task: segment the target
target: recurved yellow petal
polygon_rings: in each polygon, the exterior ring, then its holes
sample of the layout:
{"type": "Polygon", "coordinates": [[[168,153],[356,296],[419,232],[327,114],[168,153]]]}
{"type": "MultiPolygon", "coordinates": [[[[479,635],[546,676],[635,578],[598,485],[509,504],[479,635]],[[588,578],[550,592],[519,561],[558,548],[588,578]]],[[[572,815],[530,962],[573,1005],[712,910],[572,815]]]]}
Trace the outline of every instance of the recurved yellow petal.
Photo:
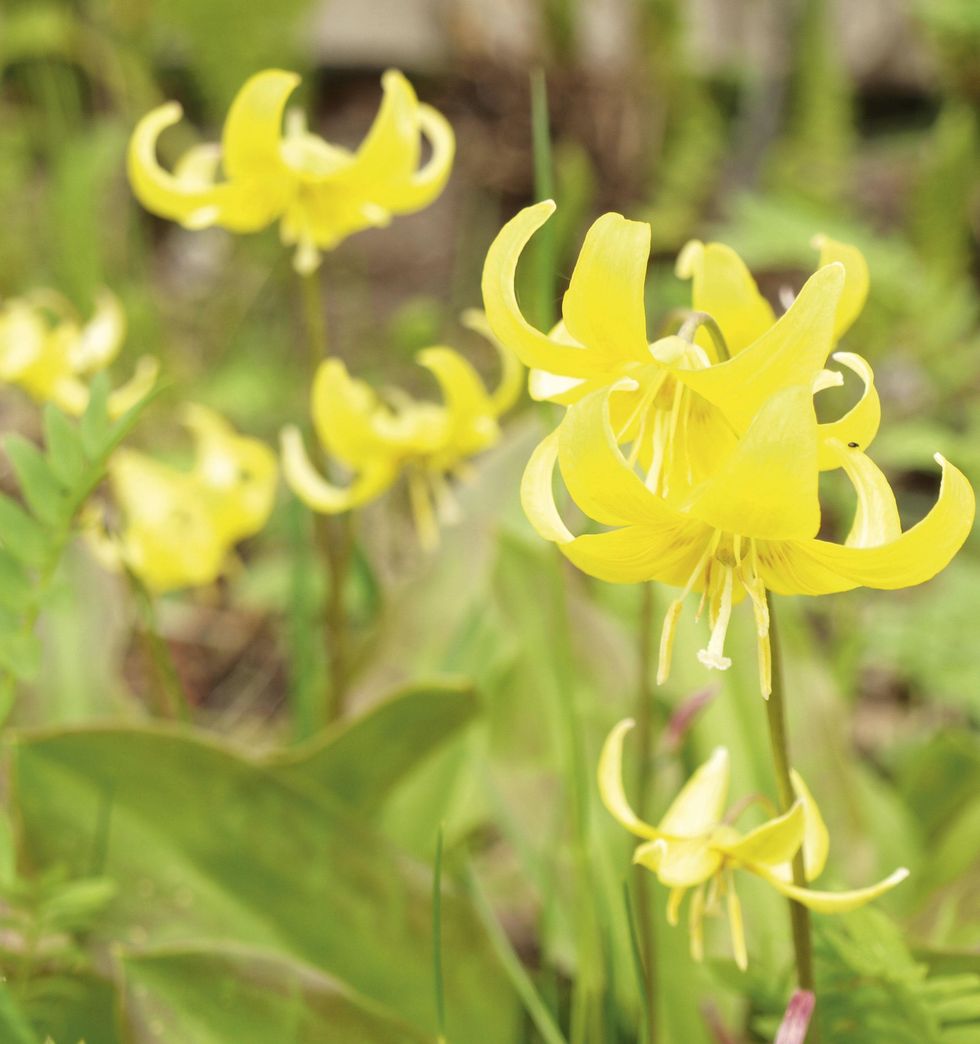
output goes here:
{"type": "Polygon", "coordinates": [[[817,473],[816,420],[809,387],[797,386],[778,391],[761,409],[744,436],[726,460],[720,462],[714,476],[693,494],[686,508],[690,514],[717,529],[750,537],[770,539],[806,539],[815,535],[820,525],[817,473]]]}
{"type": "Polygon", "coordinates": [[[860,907],[874,900],[904,881],[909,875],[908,869],[900,868],[881,881],[871,886],[861,889],[839,892],[818,891],[797,886],[783,880],[757,865],[751,869],[782,894],[817,912],[830,914],[847,912],[860,907]]]}
{"type": "Polygon", "coordinates": [[[877,433],[881,417],[880,401],[874,383],[874,374],[869,364],[860,355],[844,352],[836,352],[833,358],[858,374],[865,386],[861,399],[839,420],[819,425],[819,465],[822,471],[841,466],[838,456],[827,444],[829,439],[835,439],[847,446],[856,442],[856,448],[867,450],[877,433]]]}
{"type": "Polygon", "coordinates": [[[736,859],[743,864],[762,864],[768,866],[778,865],[790,861],[804,841],[805,827],[805,812],[803,802],[798,800],[788,812],[757,827],[735,843],[719,845],[727,856],[736,859]]]}
{"type": "Polygon", "coordinates": [[[524,246],[555,210],[555,202],[547,200],[524,209],[504,225],[489,249],[483,270],[482,289],[485,312],[494,335],[504,344],[515,352],[526,366],[540,369],[563,376],[588,377],[604,371],[605,359],[598,353],[557,343],[527,322],[522,313],[516,297],[515,282],[517,264],[524,246]]]}
{"type": "Polygon", "coordinates": [[[901,536],[901,525],[896,501],[888,480],[870,457],[859,449],[846,446],[836,440],[828,440],[825,446],[828,452],[834,454],[850,480],[857,495],[857,505],[852,525],[846,540],[846,546],[859,548],[880,546],[896,540],[901,536]]]}
{"type": "Polygon", "coordinates": [[[108,411],[111,418],[119,418],[148,395],[156,384],[160,369],[158,359],[143,355],[138,361],[132,377],[110,393],[108,401],[108,411]]]}
{"type": "MultiPolygon", "coordinates": [[[[684,247],[678,257],[675,270],[679,278],[692,280],[692,306],[694,310],[706,312],[718,323],[724,335],[729,351],[733,356],[766,332],[776,320],[771,306],[759,292],[757,285],[747,267],[733,249],[721,243],[703,243],[694,239],[684,247]]],[[[696,340],[709,352],[713,351],[712,342],[706,332],[700,331],[696,340]]]]}
{"type": "Polygon", "coordinates": [[[737,431],[744,432],[763,404],[781,389],[800,384],[810,389],[827,360],[834,342],[833,329],[834,319],[844,280],[843,264],[831,264],[820,269],[808,280],[790,308],[772,327],[729,361],[703,369],[673,369],[675,376],[719,408],[737,431]]]}
{"type": "Polygon", "coordinates": [[[802,844],[806,879],[810,881],[815,880],[822,872],[825,866],[829,849],[829,833],[818,806],[804,780],[794,768],[790,772],[793,789],[804,809],[804,834],[802,844]]]}
{"type": "Polygon", "coordinates": [[[843,243],[819,234],[812,241],[812,246],[820,251],[819,265],[823,266],[836,262],[842,263],[846,271],[844,287],[837,309],[834,325],[834,336],[837,341],[844,335],[859,315],[866,301],[869,287],[869,273],[867,263],[861,251],[853,245],[843,243]]]}
{"type": "Polygon", "coordinates": [[[82,328],[68,351],[69,364],[76,373],[90,373],[105,368],[117,356],[125,338],[126,324],[125,314],[117,297],[109,290],[103,289],[98,292],[92,317],[82,328]]]}
{"type": "Polygon", "coordinates": [[[946,566],[965,541],[972,527],[975,510],[975,496],[969,482],[960,471],[937,454],[936,458],[944,470],[938,500],[924,519],[889,544],[864,548],[842,546],[821,540],[787,542],[783,545],[768,545],[759,558],[760,574],[767,588],[776,592],[813,595],[848,590],[857,586],[890,589],[912,586],[929,580],[946,566]]]}
{"type": "Polygon", "coordinates": [[[268,69],[255,74],[247,80],[234,99],[224,125],[222,141],[222,160],[226,176],[232,179],[281,176],[283,172],[281,149],[283,117],[288,99],[300,82],[300,77],[295,73],[277,69],[268,69]]]}
{"type": "Polygon", "coordinates": [[[397,213],[412,212],[426,207],[440,195],[450,176],[455,154],[455,135],[447,119],[432,106],[420,104],[417,115],[419,129],[429,142],[431,153],[425,164],[411,175],[408,181],[391,187],[385,197],[384,203],[397,213]]]}
{"type": "Polygon", "coordinates": [[[291,426],[283,430],[281,437],[282,462],[284,478],[296,495],[315,511],[330,514],[342,513],[369,501],[389,487],[395,479],[396,471],[385,461],[372,461],[356,476],[348,487],[339,487],[326,480],[317,470],[309,459],[299,430],[291,426]]]}
{"type": "MultiPolygon", "coordinates": [[[[603,746],[598,763],[598,784],[601,800],[612,816],[624,827],[637,836],[652,840],[663,836],[661,832],[638,817],[630,806],[623,787],[623,775],[622,754],[624,737],[635,725],[634,719],[625,719],[617,724],[610,733],[603,746]]],[[[646,756],[646,752],[640,752],[640,756],[646,756]]]]}
{"type": "Polygon", "coordinates": [[[669,835],[684,838],[698,838],[709,833],[720,822],[727,797],[730,778],[730,761],[727,749],[718,746],[707,761],[699,767],[677,795],[658,825],[659,830],[669,835]]]}
{"type": "Polygon", "coordinates": [[[633,583],[654,580],[676,587],[683,587],[701,559],[710,539],[710,529],[695,522],[672,525],[633,525],[603,533],[582,535],[560,546],[562,553],[583,572],[610,583],[633,583]]]}
{"type": "Polygon", "coordinates": [[[498,417],[512,408],[520,398],[524,387],[525,370],[517,356],[494,336],[484,313],[477,309],[467,309],[462,316],[463,324],[482,335],[494,346],[500,360],[501,374],[500,379],[490,398],[494,415],[498,417]]]}
{"type": "Polygon", "coordinates": [[[480,421],[484,422],[485,433],[492,441],[498,432],[492,405],[484,384],[472,365],[455,350],[442,346],[423,349],[415,357],[419,364],[430,371],[439,383],[453,425],[457,428],[478,425],[480,421]]]}
{"type": "Polygon", "coordinates": [[[587,233],[562,304],[563,319],[569,334],[589,350],[603,356],[609,369],[624,361],[649,362],[644,295],[651,231],[647,223],[628,220],[618,213],[607,213],[596,220],[587,233]]]}

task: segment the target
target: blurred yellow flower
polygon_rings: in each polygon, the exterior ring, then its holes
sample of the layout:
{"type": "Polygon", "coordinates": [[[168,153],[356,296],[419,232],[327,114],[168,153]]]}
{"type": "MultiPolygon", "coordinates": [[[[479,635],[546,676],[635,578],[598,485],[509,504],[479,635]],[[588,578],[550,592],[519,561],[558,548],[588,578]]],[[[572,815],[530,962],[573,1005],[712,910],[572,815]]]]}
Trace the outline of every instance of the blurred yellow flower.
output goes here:
{"type": "Polygon", "coordinates": [[[748,961],[742,909],[735,887],[734,871],[743,870],[758,876],[783,895],[821,913],[843,913],[868,903],[906,879],[909,870],[900,868],[878,883],[862,889],[840,892],[819,891],[793,884],[791,862],[802,848],[806,881],[814,881],[823,871],[829,848],[828,830],[809,790],[797,772],[791,774],[796,800],[790,810],[743,834],[733,824],[734,815],[724,816],[730,778],[728,750],[720,748],[697,770],[675,798],[656,827],[638,818],[625,797],[622,781],[622,752],[624,737],[634,724],[628,718],[613,729],[603,746],[598,768],[599,793],[608,811],[622,826],[645,841],[634,852],[633,861],[653,871],[670,892],[667,910],[668,922],[676,926],[681,905],[689,889],[694,889],[689,906],[691,956],[700,961],[703,957],[703,918],[726,903],[734,957],[739,969],[746,970],[748,961]]]}
{"type": "Polygon", "coordinates": [[[810,386],[795,386],[778,391],[762,405],[742,436],[720,450],[707,477],[682,498],[669,499],[653,491],[635,469],[635,457],[622,454],[623,438],[612,423],[618,386],[596,391],[569,407],[562,423],[533,453],[522,482],[522,500],[527,516],[541,536],[557,543],[565,555],[583,571],[612,583],[658,581],[683,589],[668,609],[662,634],[658,681],[667,679],[675,626],[685,597],[691,590],[702,592],[701,606],[707,606],[712,636],[698,658],[709,668],[726,669],[731,663],[723,648],[733,606],[747,595],[753,604],[757,628],[761,690],[767,696],[771,687],[767,589],[782,594],[824,594],[864,586],[889,590],[925,582],[945,567],[964,542],[973,524],[975,505],[973,490],[962,473],[937,454],[944,475],[937,503],[923,520],[903,534],[893,493],[882,472],[841,429],[828,436],[816,422],[810,386]],[[854,486],[858,502],[853,524],[844,546],[816,538],[821,518],[818,496],[819,454],[833,455],[854,486]],[[572,498],[585,514],[610,530],[574,538],[560,517],[552,486],[556,462],[572,498]]]}
{"type": "MultiPolygon", "coordinates": [[[[819,268],[778,321],[737,254],[721,244],[688,243],[678,261],[678,274],[692,278],[694,317],[679,332],[648,343],[645,304],[645,289],[651,227],[611,212],[599,218],[588,231],[562,303],[562,319],[548,335],[528,325],[519,308],[513,283],[522,248],[555,210],[548,200],[523,210],[504,226],[488,252],[483,277],[483,294],[488,320],[496,336],[532,368],[529,385],[531,397],[568,404],[628,377],[632,383],[615,400],[614,426],[632,441],[650,489],[669,498],[682,498],[709,476],[719,455],[729,452],[763,403],[775,392],[790,385],[813,385],[814,392],[843,382],[842,374],[823,369],[836,343],[858,313],[868,292],[867,266],[856,248],[823,239],[819,268]]],[[[841,420],[820,427],[829,438],[846,429],[849,439],[866,449],[878,429],[880,407],[870,366],[859,356],[839,351],[833,358],[859,376],[866,387],[860,400],[841,420]]],[[[841,462],[820,445],[820,469],[838,468],[841,462]]]]}
{"type": "Polygon", "coordinates": [[[156,108],[139,121],[130,143],[127,169],[136,198],[150,211],[194,229],[216,225],[234,232],[254,232],[279,219],[283,243],[296,246],[294,265],[303,274],[317,269],[321,250],[329,250],[355,231],[387,225],[393,216],[423,209],[441,193],[450,173],[455,147],[454,133],[445,118],[432,107],[419,102],[410,83],[399,71],[388,70],[382,78],[384,99],[370,131],[356,152],[330,143],[307,131],[302,113],[288,113],[283,127],[285,105],[301,79],[293,73],[272,68],[253,75],[236,95],[225,123],[221,144],[201,144],[188,150],[170,174],[156,159],[156,141],[164,129],[178,122],[183,111],[175,101],[156,108]],[[420,166],[423,137],[431,144],[431,156],[420,166]],[[225,180],[217,180],[220,166],[225,180]]]}
{"type": "MultiPolygon", "coordinates": [[[[524,373],[518,359],[495,341],[503,370],[499,386],[489,393],[472,365],[451,347],[431,347],[418,352],[417,362],[432,373],[442,390],[443,403],[418,401],[398,389],[390,389],[381,397],[366,382],[351,377],[341,359],[326,359],[317,371],[310,399],[315,432],[328,457],[351,475],[348,485],[338,486],[324,478],[309,459],[299,429],[290,425],[282,434],[283,471],[288,484],[305,503],[317,512],[332,514],[348,511],[378,496],[404,473],[407,477],[414,518],[421,543],[430,549],[438,540],[438,520],[451,521],[457,508],[446,478],[464,474],[466,460],[495,444],[500,437],[499,417],[514,405],[522,390],[524,373]]],[[[481,314],[467,313],[466,323],[489,336],[481,314]]]]}
{"type": "MultiPolygon", "coordinates": [[[[0,380],[18,385],[40,402],[50,401],[66,412],[75,415],[83,413],[90,399],[86,378],[108,367],[118,355],[124,341],[126,328],[125,316],[118,300],[109,290],[98,292],[92,317],[84,323],[69,302],[55,291],[39,290],[23,298],[11,299],[0,306],[0,380]]],[[[133,378],[110,394],[109,412],[118,417],[150,392],[158,374],[158,363],[149,356],[139,359],[133,378]]]]}
{"type": "Polygon", "coordinates": [[[191,470],[181,470],[129,449],[118,450],[110,462],[109,476],[113,499],[123,519],[117,534],[111,535],[93,526],[89,532],[90,542],[101,560],[111,566],[129,569],[153,592],[211,584],[220,576],[234,544],[258,532],[265,525],[274,504],[277,470],[275,454],[261,441],[238,434],[222,417],[201,405],[190,405],[185,409],[184,423],[195,438],[195,457],[191,470]]]}

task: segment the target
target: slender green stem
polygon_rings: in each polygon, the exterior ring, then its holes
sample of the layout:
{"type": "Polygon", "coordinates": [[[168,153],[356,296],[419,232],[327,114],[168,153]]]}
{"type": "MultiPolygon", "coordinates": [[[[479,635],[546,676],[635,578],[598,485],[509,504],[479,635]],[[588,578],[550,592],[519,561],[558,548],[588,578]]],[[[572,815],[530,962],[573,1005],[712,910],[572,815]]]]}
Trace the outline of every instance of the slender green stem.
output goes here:
{"type": "Polygon", "coordinates": [[[442,913],[441,909],[442,893],[442,873],[444,834],[442,824],[440,826],[437,837],[433,877],[433,921],[432,925],[433,945],[433,965],[438,1035],[437,1044],[446,1044],[444,985],[442,951],[442,913]]]}
{"type": "MultiPolygon", "coordinates": [[[[770,638],[772,649],[772,690],[766,706],[774,770],[781,813],[788,811],[796,800],[790,773],[791,766],[785,713],[784,682],[780,649],[771,597],[767,595],[770,624],[770,638]]],[[[814,979],[809,911],[795,900],[788,900],[798,983],[801,989],[814,991],[814,979]]],[[[792,864],[793,883],[801,888],[807,886],[802,848],[794,856],[792,864]]]]}
{"type": "Polygon", "coordinates": [[[154,597],[137,575],[127,568],[126,573],[141,617],[140,632],[146,654],[157,679],[157,708],[164,717],[187,721],[189,717],[189,703],[169,645],[159,632],[154,597]]]}
{"type": "MultiPolygon", "coordinates": [[[[546,78],[542,69],[538,68],[531,72],[531,115],[535,197],[537,201],[555,198],[555,189],[546,78]]],[[[534,307],[534,320],[540,328],[549,329],[554,321],[556,291],[557,255],[554,223],[549,221],[536,235],[533,255],[534,307]]]]}
{"type": "Polygon", "coordinates": [[[714,318],[705,312],[697,311],[690,312],[678,331],[678,336],[692,343],[696,333],[701,328],[706,329],[712,340],[719,362],[727,361],[731,356],[723,333],[714,318]]]}
{"type": "MultiPolygon", "coordinates": [[[[639,674],[635,714],[637,745],[639,754],[634,792],[637,812],[641,819],[646,817],[651,773],[654,724],[655,698],[651,680],[653,648],[652,642],[654,602],[653,585],[649,583],[641,585],[641,602],[638,626],[638,668],[639,674]]],[[[636,866],[635,871],[636,917],[638,927],[640,963],[643,971],[644,1013],[646,1023],[645,1044],[657,1044],[657,974],[655,928],[650,896],[650,873],[644,867],[636,866]]]]}
{"type": "MultiPolygon", "coordinates": [[[[314,521],[314,539],[318,555],[326,569],[328,585],[325,613],[325,635],[329,667],[330,683],[325,713],[325,724],[341,718],[345,709],[349,676],[348,625],[345,596],[353,543],[353,530],[350,512],[337,516],[316,515],[314,521]]],[[[300,275],[309,353],[309,378],[312,386],[318,369],[328,352],[328,331],[321,282],[316,272],[300,275]]]]}

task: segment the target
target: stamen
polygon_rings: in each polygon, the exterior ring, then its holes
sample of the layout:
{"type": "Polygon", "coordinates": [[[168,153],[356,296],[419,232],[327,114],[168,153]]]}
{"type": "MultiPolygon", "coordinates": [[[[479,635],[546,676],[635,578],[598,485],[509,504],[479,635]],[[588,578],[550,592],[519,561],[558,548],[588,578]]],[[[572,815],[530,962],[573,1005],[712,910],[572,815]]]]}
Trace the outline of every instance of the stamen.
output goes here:
{"type": "Polygon", "coordinates": [[[752,601],[757,633],[757,658],[761,693],[767,700],[771,691],[771,677],[772,667],[771,660],[770,621],[765,586],[757,574],[757,549],[754,541],[750,541],[749,560],[743,567],[741,578],[744,588],[752,601]]]}
{"type": "Polygon", "coordinates": [[[690,951],[693,959],[698,962],[702,962],[704,954],[703,931],[705,887],[703,883],[696,888],[689,907],[690,951]]]}
{"type": "Polygon", "coordinates": [[[666,915],[668,924],[676,927],[679,921],[679,912],[681,904],[687,892],[687,888],[683,887],[675,887],[671,889],[668,902],[666,915]]]}
{"type": "Polygon", "coordinates": [[[680,595],[671,603],[665,615],[660,644],[657,678],[657,684],[662,686],[669,676],[676,625],[680,614],[683,602],[708,565],[720,539],[720,532],[716,530],[708,547],[697,563],[680,595]]]}
{"type": "Polygon", "coordinates": [[[408,485],[413,519],[420,544],[425,551],[433,551],[439,544],[439,530],[427,483],[423,474],[414,468],[408,474],[408,485]]]}
{"type": "Polygon", "coordinates": [[[728,869],[727,873],[728,895],[728,912],[730,931],[734,957],[737,966],[743,972],[747,969],[748,963],[747,948],[741,903],[736,893],[732,871],[728,869]]]}
{"type": "Polygon", "coordinates": [[[733,568],[723,565],[724,577],[720,599],[717,606],[713,598],[711,607],[715,617],[708,646],[697,654],[700,662],[710,669],[727,670],[731,665],[732,660],[724,655],[724,643],[731,615],[733,596],[733,568]]]}
{"type": "Polygon", "coordinates": [[[444,527],[458,524],[462,517],[462,513],[456,495],[442,472],[429,472],[428,477],[438,520],[444,527]]]}

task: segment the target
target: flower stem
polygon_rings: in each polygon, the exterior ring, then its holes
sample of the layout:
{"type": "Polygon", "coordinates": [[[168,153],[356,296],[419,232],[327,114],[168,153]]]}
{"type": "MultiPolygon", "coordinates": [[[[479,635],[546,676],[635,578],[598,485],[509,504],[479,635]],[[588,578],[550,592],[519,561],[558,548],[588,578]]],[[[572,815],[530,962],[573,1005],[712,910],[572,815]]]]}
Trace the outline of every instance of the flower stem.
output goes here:
{"type": "MultiPolygon", "coordinates": [[[[638,684],[635,714],[637,745],[640,753],[634,789],[637,813],[642,819],[646,817],[650,777],[654,723],[654,692],[651,682],[653,647],[653,584],[641,584],[641,602],[638,626],[638,684]]],[[[644,1044],[657,1044],[657,974],[655,928],[650,899],[650,873],[644,868],[637,865],[635,875],[636,916],[640,962],[643,976],[645,1031],[644,1044]]]]}
{"type": "MultiPolygon", "coordinates": [[[[774,770],[781,813],[788,811],[796,799],[790,775],[790,760],[785,713],[784,681],[780,648],[771,597],[767,594],[772,652],[772,690],[766,706],[774,770]]],[[[801,989],[814,991],[814,979],[809,911],[795,900],[788,900],[798,983],[801,989]]],[[[801,888],[807,886],[802,847],[793,858],[792,867],[793,883],[801,888]]]]}
{"type": "MultiPolygon", "coordinates": [[[[325,609],[325,635],[330,682],[323,724],[328,724],[342,717],[345,708],[348,679],[348,627],[345,599],[345,592],[353,542],[350,512],[334,517],[314,514],[314,539],[317,555],[324,565],[327,575],[327,601],[325,609]]],[[[311,388],[320,365],[328,353],[329,343],[326,313],[322,296],[322,284],[316,271],[300,274],[309,356],[309,377],[311,388]]]]}

